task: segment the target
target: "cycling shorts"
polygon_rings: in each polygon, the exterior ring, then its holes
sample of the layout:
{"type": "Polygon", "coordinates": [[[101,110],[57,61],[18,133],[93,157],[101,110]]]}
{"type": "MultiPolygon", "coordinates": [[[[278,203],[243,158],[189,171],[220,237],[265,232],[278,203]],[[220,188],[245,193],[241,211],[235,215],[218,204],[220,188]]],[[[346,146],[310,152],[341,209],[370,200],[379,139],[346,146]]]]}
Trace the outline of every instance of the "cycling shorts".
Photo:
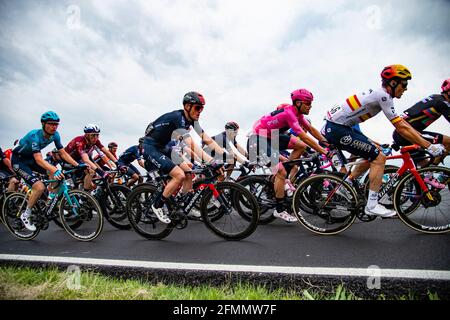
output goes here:
{"type": "Polygon", "coordinates": [[[35,173],[46,174],[46,170],[37,164],[34,158],[32,158],[21,156],[14,152],[12,153],[11,161],[14,173],[25,181],[29,186],[33,186],[37,182],[42,180],[40,176],[35,173]]]}
{"type": "Polygon", "coordinates": [[[329,143],[333,144],[340,149],[368,160],[371,161],[375,160],[378,156],[380,152],[376,145],[371,142],[364,134],[354,128],[347,126],[326,121],[325,130],[325,137],[329,143]]]}
{"type": "Polygon", "coordinates": [[[169,174],[177,165],[171,160],[170,153],[166,148],[162,150],[154,145],[148,142],[149,139],[145,139],[143,147],[144,147],[144,152],[145,166],[147,171],[152,171],[156,168],[164,174],[169,174]]]}

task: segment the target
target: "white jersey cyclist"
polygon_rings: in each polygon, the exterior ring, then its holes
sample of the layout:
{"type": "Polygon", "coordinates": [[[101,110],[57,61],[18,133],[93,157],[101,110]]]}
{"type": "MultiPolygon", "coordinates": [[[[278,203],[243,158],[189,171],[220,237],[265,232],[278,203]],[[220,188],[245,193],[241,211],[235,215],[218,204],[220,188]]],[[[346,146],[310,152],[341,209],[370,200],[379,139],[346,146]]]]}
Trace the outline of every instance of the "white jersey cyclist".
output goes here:
{"type": "Polygon", "coordinates": [[[326,120],[339,124],[351,127],[352,126],[363,122],[373,117],[382,111],[388,119],[393,124],[401,120],[400,116],[396,113],[394,106],[393,99],[390,94],[386,92],[384,88],[377,89],[370,89],[362,93],[351,96],[342,104],[333,106],[326,114],[326,120]]]}

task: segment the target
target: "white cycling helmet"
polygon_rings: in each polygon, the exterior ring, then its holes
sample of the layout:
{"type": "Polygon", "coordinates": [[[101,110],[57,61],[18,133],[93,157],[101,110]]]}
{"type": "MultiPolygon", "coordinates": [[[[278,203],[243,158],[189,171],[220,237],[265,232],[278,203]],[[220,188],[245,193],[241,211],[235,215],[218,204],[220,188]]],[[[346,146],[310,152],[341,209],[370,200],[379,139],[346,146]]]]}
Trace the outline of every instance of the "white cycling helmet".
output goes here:
{"type": "Polygon", "coordinates": [[[84,133],[100,133],[100,127],[95,124],[87,124],[84,128],[84,133]]]}

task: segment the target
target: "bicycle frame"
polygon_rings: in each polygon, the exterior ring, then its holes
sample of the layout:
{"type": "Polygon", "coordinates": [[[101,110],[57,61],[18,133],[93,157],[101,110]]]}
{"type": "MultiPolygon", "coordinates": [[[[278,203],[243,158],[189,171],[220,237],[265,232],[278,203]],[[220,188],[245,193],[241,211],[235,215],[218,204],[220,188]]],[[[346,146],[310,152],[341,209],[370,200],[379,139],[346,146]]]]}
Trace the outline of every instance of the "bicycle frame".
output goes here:
{"type": "MultiPolygon", "coordinates": [[[[387,156],[386,160],[402,159],[403,162],[401,166],[394,175],[390,177],[386,184],[385,183],[379,191],[379,199],[383,198],[394,186],[406,172],[410,172],[414,176],[420,187],[423,192],[425,193],[429,200],[434,200],[427,186],[423,180],[418,172],[415,164],[409,152],[420,149],[421,147],[417,145],[410,145],[412,146],[407,146],[400,149],[400,155],[395,155],[387,156]]],[[[368,163],[368,160],[361,160],[350,163],[344,165],[348,171],[343,180],[347,178],[351,171],[351,168],[355,165],[366,163],[368,163]]]]}

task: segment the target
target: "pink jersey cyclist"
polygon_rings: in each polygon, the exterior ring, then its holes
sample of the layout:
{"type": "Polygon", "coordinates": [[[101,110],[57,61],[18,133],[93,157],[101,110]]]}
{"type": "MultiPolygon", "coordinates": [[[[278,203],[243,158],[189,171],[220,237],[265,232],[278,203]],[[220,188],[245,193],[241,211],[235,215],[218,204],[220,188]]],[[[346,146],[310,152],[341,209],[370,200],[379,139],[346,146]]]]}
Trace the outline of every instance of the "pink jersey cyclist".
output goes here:
{"type": "Polygon", "coordinates": [[[297,135],[304,131],[302,128],[303,126],[308,128],[310,125],[304,116],[293,105],[287,104],[283,104],[278,106],[276,111],[274,111],[269,114],[264,116],[254,124],[253,129],[254,133],[260,136],[266,137],[270,139],[272,134],[271,130],[279,130],[280,136],[280,143],[281,141],[280,149],[291,149],[297,139],[289,136],[289,140],[287,141],[284,133],[290,129],[297,135]],[[283,145],[283,141],[287,142],[287,145],[283,145]]]}

